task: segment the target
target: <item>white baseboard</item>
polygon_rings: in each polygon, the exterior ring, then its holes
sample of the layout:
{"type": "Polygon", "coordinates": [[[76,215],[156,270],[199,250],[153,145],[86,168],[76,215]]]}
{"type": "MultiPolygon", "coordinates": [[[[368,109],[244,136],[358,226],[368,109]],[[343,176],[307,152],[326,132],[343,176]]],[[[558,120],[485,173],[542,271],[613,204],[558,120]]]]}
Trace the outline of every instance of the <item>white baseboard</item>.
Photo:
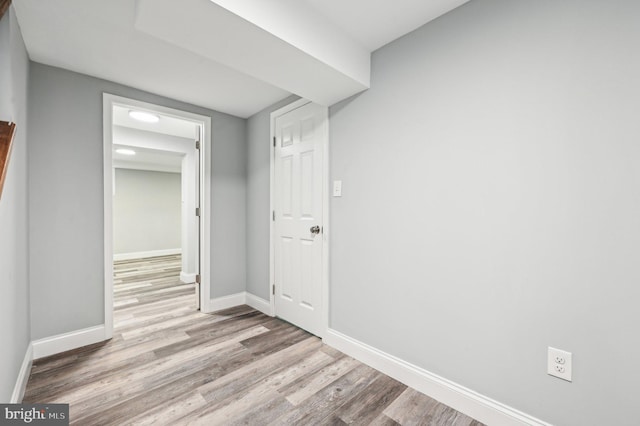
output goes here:
{"type": "Polygon", "coordinates": [[[269,316],[273,316],[273,313],[271,307],[270,301],[266,300],[245,291],[246,295],[246,304],[259,311],[269,316]]]}
{"type": "Polygon", "coordinates": [[[101,325],[84,329],[58,335],[42,339],[37,340],[33,342],[33,359],[37,359],[64,352],[70,350],[100,342],[106,340],[105,327],[101,325]]]}
{"type": "Polygon", "coordinates": [[[246,297],[245,292],[239,292],[239,293],[212,299],[210,301],[209,307],[209,311],[214,312],[220,310],[226,309],[237,306],[244,305],[246,302],[246,297]]]}
{"type": "Polygon", "coordinates": [[[22,402],[26,388],[30,373],[33,359],[33,345],[29,342],[16,382],[11,398],[10,403],[16,404],[22,402]]]}
{"type": "Polygon", "coordinates": [[[209,311],[212,312],[246,304],[259,311],[269,316],[273,316],[271,308],[270,302],[247,292],[241,292],[231,295],[213,299],[210,300],[209,311]]]}
{"type": "Polygon", "coordinates": [[[173,249],[168,249],[149,251],[126,253],[113,254],[113,260],[116,261],[127,260],[143,258],[152,257],[174,255],[183,253],[181,248],[175,248],[173,249]]]}
{"type": "Polygon", "coordinates": [[[551,426],[550,424],[519,411],[446,379],[354,339],[334,330],[328,329],[323,342],[372,367],[401,382],[485,424],[493,426],[514,426],[518,425],[551,426]]]}
{"type": "Polygon", "coordinates": [[[196,279],[196,275],[198,274],[192,273],[186,273],[181,271],[180,276],[180,280],[184,283],[194,283],[196,279]]]}

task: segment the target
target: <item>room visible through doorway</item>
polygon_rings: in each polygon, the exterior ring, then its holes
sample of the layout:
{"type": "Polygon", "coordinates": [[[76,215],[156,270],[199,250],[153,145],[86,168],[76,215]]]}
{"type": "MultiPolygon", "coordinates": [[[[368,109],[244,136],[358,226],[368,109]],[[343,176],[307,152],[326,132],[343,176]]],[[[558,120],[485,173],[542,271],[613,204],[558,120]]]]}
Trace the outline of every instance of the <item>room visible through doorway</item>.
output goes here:
{"type": "Polygon", "coordinates": [[[208,185],[201,185],[207,164],[201,154],[210,144],[210,137],[205,137],[210,131],[210,119],[188,113],[105,94],[105,322],[110,337],[115,326],[119,334],[143,330],[155,321],[187,310],[207,312],[209,288],[202,290],[201,285],[203,274],[201,254],[208,249],[209,243],[204,227],[208,228],[209,214],[203,224],[208,185]]]}

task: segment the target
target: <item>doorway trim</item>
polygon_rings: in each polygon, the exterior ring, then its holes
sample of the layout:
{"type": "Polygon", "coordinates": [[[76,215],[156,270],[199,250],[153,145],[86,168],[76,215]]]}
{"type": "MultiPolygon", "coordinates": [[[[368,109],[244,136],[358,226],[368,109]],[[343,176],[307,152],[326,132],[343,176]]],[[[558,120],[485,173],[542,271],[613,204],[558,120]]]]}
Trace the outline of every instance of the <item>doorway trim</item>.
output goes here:
{"type": "MultiPolygon", "coordinates": [[[[321,312],[322,318],[320,338],[325,338],[329,329],[329,302],[330,298],[329,287],[329,238],[330,234],[329,207],[329,190],[330,186],[329,165],[329,120],[328,107],[323,107],[326,111],[326,119],[324,123],[323,147],[322,184],[323,217],[322,222],[322,237],[321,300],[321,312]]],[[[270,225],[269,264],[270,269],[269,280],[270,309],[273,316],[277,316],[273,287],[275,283],[275,222],[272,218],[275,207],[275,146],[274,142],[276,125],[276,118],[312,102],[305,99],[300,99],[273,112],[270,116],[270,202],[269,221],[270,225]]]]}
{"type": "Polygon", "coordinates": [[[211,160],[210,156],[212,140],[211,133],[211,117],[110,94],[105,92],[103,96],[103,168],[104,190],[104,296],[105,302],[104,311],[105,339],[111,339],[113,334],[113,202],[112,198],[113,190],[112,144],[113,138],[113,106],[121,106],[149,111],[190,121],[200,125],[202,129],[202,141],[200,149],[200,212],[202,220],[200,228],[200,257],[199,261],[201,278],[200,293],[200,310],[205,313],[211,312],[210,307],[210,262],[205,260],[210,259],[211,245],[210,231],[211,227],[211,160]]]}

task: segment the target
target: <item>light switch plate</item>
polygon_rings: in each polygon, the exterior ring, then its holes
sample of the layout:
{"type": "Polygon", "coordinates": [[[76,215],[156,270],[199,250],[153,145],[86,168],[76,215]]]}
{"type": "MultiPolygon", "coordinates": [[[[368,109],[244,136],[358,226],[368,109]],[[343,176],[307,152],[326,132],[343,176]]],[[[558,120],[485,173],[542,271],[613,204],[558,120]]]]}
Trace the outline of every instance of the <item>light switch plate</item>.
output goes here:
{"type": "Polygon", "coordinates": [[[342,181],[340,180],[335,180],[337,181],[333,181],[333,196],[336,197],[341,197],[342,187],[342,181]]]}

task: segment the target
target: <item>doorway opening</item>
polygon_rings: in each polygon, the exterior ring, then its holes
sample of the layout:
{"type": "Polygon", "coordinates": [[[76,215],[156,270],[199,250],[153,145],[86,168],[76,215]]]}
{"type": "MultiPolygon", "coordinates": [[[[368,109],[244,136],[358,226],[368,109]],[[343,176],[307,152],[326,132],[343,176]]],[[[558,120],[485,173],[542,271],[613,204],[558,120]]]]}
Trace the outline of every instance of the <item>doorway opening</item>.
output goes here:
{"type": "Polygon", "coordinates": [[[113,337],[114,311],[118,311],[118,324],[127,324],[127,310],[134,311],[144,305],[157,306],[159,316],[169,307],[209,312],[210,288],[208,254],[210,250],[210,185],[206,176],[210,176],[210,162],[207,157],[211,146],[211,125],[209,117],[107,94],[103,94],[104,132],[105,277],[105,329],[107,338],[113,337]]]}

